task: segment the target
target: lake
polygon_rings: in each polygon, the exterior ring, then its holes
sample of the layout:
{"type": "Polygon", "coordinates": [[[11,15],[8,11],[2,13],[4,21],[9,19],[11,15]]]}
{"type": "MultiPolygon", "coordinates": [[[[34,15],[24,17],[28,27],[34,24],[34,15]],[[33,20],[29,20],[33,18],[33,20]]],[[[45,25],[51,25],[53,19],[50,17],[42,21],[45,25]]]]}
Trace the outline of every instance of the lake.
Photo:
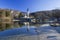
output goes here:
{"type": "Polygon", "coordinates": [[[8,36],[19,35],[24,35],[22,34],[31,35],[36,35],[38,33],[34,31],[37,30],[38,30],[41,24],[35,24],[27,22],[23,22],[25,23],[21,23],[19,24],[15,23],[13,28],[9,29],[7,29],[5,30],[0,32],[0,37],[4,36],[8,36]]]}
{"type": "Polygon", "coordinates": [[[18,26],[19,24],[16,25],[15,23],[14,28],[11,29],[8,29],[0,32],[0,40],[60,40],[59,36],[60,37],[60,27],[52,27],[52,26],[50,26],[49,24],[33,24],[33,23],[25,22],[20,24],[22,26],[18,26]],[[17,25],[18,27],[16,27],[17,25]],[[22,24],[22,25],[21,24],[22,24]]]}

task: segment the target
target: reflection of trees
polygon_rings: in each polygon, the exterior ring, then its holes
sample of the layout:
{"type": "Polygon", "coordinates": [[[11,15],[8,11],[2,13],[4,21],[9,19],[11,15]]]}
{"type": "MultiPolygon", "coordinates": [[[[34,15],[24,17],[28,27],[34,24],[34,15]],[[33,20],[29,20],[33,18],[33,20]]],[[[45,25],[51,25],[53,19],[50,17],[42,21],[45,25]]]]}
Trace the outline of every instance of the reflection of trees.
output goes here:
{"type": "Polygon", "coordinates": [[[1,22],[0,25],[0,31],[3,31],[3,28],[1,22]]]}
{"type": "Polygon", "coordinates": [[[14,27],[17,27],[15,28],[19,27],[18,28],[24,26],[23,25],[23,23],[18,22],[14,22],[14,27]]]}
{"type": "Polygon", "coordinates": [[[11,25],[10,24],[6,24],[5,28],[6,27],[5,29],[10,29],[11,27],[11,25]]]}
{"type": "Polygon", "coordinates": [[[25,24],[22,23],[17,24],[21,27],[25,24]]]}

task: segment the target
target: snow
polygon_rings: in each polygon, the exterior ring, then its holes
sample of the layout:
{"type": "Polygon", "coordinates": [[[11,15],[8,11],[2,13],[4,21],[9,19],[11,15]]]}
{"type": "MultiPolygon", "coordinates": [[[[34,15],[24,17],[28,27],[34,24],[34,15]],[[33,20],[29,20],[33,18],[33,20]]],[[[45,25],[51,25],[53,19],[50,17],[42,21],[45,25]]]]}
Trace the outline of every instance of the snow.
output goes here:
{"type": "Polygon", "coordinates": [[[49,24],[45,24],[41,26],[40,31],[41,29],[40,40],[60,40],[60,32],[59,34],[57,30],[59,30],[60,31],[59,29],[60,27],[54,27],[56,28],[49,26],[49,24]]]}
{"type": "Polygon", "coordinates": [[[49,24],[44,24],[42,25],[41,26],[41,27],[50,26],[49,24]]]}

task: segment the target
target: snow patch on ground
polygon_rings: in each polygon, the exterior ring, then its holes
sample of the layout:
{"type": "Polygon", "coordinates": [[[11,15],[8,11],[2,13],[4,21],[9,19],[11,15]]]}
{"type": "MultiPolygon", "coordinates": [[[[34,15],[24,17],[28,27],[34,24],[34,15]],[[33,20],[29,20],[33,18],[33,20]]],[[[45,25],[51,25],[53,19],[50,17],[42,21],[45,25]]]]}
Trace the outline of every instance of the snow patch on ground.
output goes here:
{"type": "Polygon", "coordinates": [[[41,29],[40,40],[60,40],[60,33],[59,33],[55,30],[58,30],[56,28],[54,29],[55,28],[48,25],[50,24],[45,24],[41,26],[42,30],[41,29]],[[43,27],[42,28],[42,26],[43,26],[43,27]]]}
{"type": "Polygon", "coordinates": [[[50,26],[49,24],[44,24],[42,25],[41,26],[41,27],[50,26]]]}

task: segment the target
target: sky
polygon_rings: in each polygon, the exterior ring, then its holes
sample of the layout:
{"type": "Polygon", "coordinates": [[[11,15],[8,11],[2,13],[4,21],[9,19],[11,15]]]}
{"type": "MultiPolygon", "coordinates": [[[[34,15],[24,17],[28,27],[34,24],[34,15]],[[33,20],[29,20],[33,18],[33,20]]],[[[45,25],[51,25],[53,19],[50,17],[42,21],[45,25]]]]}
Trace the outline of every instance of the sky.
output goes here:
{"type": "Polygon", "coordinates": [[[30,12],[33,12],[46,10],[51,10],[57,8],[59,8],[60,10],[60,0],[0,0],[0,8],[5,9],[10,9],[17,10],[21,11],[26,12],[26,9],[29,8],[30,12]]]}

